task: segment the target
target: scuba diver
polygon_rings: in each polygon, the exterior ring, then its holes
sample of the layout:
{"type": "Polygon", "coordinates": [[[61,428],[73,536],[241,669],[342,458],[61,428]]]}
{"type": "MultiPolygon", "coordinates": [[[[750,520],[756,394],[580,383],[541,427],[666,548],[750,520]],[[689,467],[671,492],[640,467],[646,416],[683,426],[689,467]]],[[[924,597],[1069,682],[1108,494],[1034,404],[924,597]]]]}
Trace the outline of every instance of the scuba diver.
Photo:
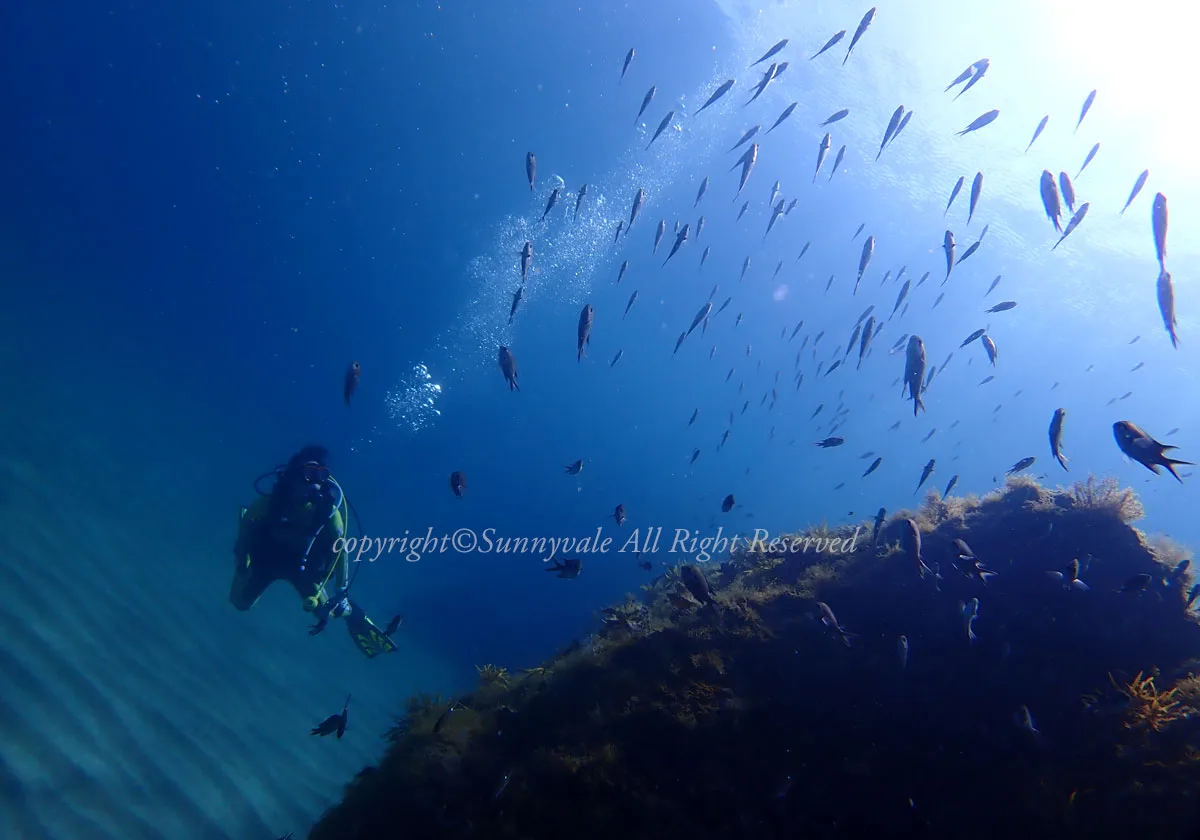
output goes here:
{"type": "Polygon", "coordinates": [[[305,611],[313,614],[317,622],[310,628],[310,636],[322,632],[331,618],[343,618],[355,644],[368,658],[397,649],[395,644],[347,596],[356,576],[349,573],[349,559],[344,546],[350,504],[326,465],[328,453],[324,447],[309,445],[296,452],[286,464],[260,476],[253,484],[260,497],[248,507],[242,507],[234,551],[235,565],[229,600],[238,611],[248,611],[272,582],[285,579],[300,595],[305,611]],[[259,481],[273,474],[276,482],[268,494],[259,489],[259,481]]]}

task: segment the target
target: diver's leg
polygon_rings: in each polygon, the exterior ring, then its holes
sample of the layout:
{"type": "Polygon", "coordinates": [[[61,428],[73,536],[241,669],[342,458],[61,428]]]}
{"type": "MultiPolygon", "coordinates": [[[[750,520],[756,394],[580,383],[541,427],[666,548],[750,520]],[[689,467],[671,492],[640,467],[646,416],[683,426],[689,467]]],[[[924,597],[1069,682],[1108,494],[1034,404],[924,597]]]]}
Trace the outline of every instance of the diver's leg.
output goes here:
{"type": "Polygon", "coordinates": [[[247,611],[255,604],[265,590],[276,579],[260,565],[247,565],[236,570],[231,586],[229,598],[232,605],[239,611],[247,611]]]}

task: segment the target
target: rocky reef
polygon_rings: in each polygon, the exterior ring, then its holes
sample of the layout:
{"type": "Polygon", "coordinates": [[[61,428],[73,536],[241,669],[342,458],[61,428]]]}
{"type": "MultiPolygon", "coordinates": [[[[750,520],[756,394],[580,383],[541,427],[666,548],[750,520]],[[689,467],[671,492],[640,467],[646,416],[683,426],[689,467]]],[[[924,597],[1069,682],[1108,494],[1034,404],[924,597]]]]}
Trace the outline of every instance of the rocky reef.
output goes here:
{"type": "MultiPolygon", "coordinates": [[[[1142,515],[1136,495],[1112,481],[1089,481],[1053,491],[1018,477],[985,498],[941,498],[934,490],[917,510],[897,512],[872,539],[873,522],[866,523],[853,551],[820,554],[799,544],[744,546],[725,561],[699,565],[704,578],[678,566],[601,615],[601,630],[538,667],[515,675],[498,666],[479,666],[479,688],[454,702],[435,697],[414,697],[390,734],[382,762],[361,772],[310,836],[316,840],[410,837],[481,838],[757,838],[888,836],[1195,837],[1200,780],[1200,632],[1186,603],[1192,584],[1183,549],[1165,540],[1152,540],[1130,524],[1142,515]],[[922,570],[904,533],[915,522],[921,537],[922,570]],[[961,605],[978,598],[978,618],[969,626],[961,605]],[[1085,584],[1071,584],[1073,559],[1085,584]]],[[[845,538],[855,529],[819,527],[800,536],[845,538]]]]}

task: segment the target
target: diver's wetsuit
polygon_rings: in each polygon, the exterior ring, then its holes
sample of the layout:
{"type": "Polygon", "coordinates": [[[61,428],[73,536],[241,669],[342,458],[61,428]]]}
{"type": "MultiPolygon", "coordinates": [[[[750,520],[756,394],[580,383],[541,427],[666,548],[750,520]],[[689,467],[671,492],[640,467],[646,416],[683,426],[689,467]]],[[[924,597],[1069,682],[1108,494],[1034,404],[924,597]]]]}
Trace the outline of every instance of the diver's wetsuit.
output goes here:
{"type": "Polygon", "coordinates": [[[326,604],[330,593],[344,591],[348,584],[348,563],[344,549],[339,553],[334,551],[334,542],[346,532],[340,508],[341,494],[338,490],[331,513],[326,519],[319,499],[300,497],[292,507],[294,514],[280,521],[270,522],[270,497],[261,497],[243,513],[235,546],[235,572],[229,600],[240,611],[249,610],[269,585],[277,580],[287,580],[304,600],[304,608],[311,612],[326,604]]]}

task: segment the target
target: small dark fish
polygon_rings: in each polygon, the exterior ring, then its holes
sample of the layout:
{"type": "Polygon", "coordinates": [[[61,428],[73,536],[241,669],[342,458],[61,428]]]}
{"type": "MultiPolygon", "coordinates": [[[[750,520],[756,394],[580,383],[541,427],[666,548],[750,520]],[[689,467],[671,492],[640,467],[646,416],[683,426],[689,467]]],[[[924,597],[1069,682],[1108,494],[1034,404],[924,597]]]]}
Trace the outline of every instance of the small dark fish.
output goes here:
{"type": "Polygon", "coordinates": [[[875,320],[872,315],[867,321],[862,333],[862,337],[859,352],[859,358],[855,369],[860,369],[862,362],[866,355],[875,332],[874,328],[875,320]]]}
{"type": "Polygon", "coordinates": [[[996,360],[998,356],[998,351],[993,339],[989,336],[985,334],[981,339],[981,341],[992,365],[995,366],[996,360]]]}
{"type": "Polygon", "coordinates": [[[865,271],[869,264],[873,255],[875,243],[873,235],[869,235],[864,244],[860,258],[859,266],[853,294],[855,294],[865,271]]]}
{"type": "Polygon", "coordinates": [[[780,199],[778,203],[773,210],[772,215],[769,221],[767,229],[764,235],[764,240],[771,231],[776,221],[785,214],[784,205],[784,200],[780,199]]]}
{"type": "Polygon", "coordinates": [[[1113,424],[1114,436],[1119,447],[1124,454],[1158,474],[1158,466],[1163,466],[1182,484],[1182,480],[1172,467],[1176,465],[1192,465],[1192,462],[1177,460],[1166,457],[1164,453],[1177,447],[1160,443],[1130,421],[1119,421],[1113,424]]]}
{"type": "Polygon", "coordinates": [[[956,100],[963,95],[983,78],[990,66],[990,59],[984,58],[974,63],[971,67],[973,72],[963,89],[953,98],[956,100]]]}
{"type": "Polygon", "coordinates": [[[514,356],[506,346],[501,345],[499,348],[499,364],[502,372],[506,380],[510,386],[510,391],[515,390],[520,391],[518,380],[518,372],[514,356]]]}
{"type": "Polygon", "coordinates": [[[436,720],[432,728],[433,735],[439,733],[451,715],[458,707],[457,701],[451,700],[447,707],[439,716],[436,720]]]}
{"type": "Polygon", "coordinates": [[[862,477],[866,477],[875,471],[881,465],[882,461],[882,457],[877,457],[867,469],[864,473],[862,477]]]}
{"type": "Polygon", "coordinates": [[[797,262],[798,261],[803,258],[809,249],[811,245],[811,241],[806,242],[797,258],[797,262]]]}
{"type": "Polygon", "coordinates": [[[791,115],[797,106],[798,102],[793,102],[785,109],[766,133],[768,135],[791,115]]]}
{"type": "Polygon", "coordinates": [[[635,49],[631,47],[627,53],[626,57],[625,57],[619,81],[619,85],[623,79],[630,65],[636,54],[635,49]]]}
{"type": "Polygon", "coordinates": [[[892,136],[891,141],[889,141],[889,145],[897,139],[912,118],[913,114],[913,110],[907,110],[895,132],[892,136]]]}
{"type": "Polygon", "coordinates": [[[959,136],[976,131],[990,124],[995,121],[999,114],[999,110],[995,109],[984,114],[977,118],[963,130],[956,133],[959,136]]]}
{"type": "Polygon", "coordinates": [[[881,507],[877,513],[873,521],[872,540],[872,546],[878,543],[878,536],[882,525],[886,517],[886,509],[881,507]]]}
{"type": "Polygon", "coordinates": [[[833,114],[820,124],[823,127],[839,121],[843,119],[849,115],[849,109],[841,109],[833,114]]]}
{"type": "Polygon", "coordinates": [[[1051,451],[1053,456],[1064,469],[1069,471],[1067,465],[1067,457],[1061,452],[1062,443],[1063,425],[1065,418],[1065,409],[1059,408],[1054,412],[1049,429],[1049,438],[1051,451]]]}
{"type": "Polygon", "coordinates": [[[945,253],[946,265],[946,276],[943,285],[948,280],[955,262],[955,253],[956,245],[953,234],[950,230],[946,230],[944,236],[943,249],[945,253]]]}
{"type": "Polygon", "coordinates": [[[462,497],[466,487],[466,479],[464,474],[460,471],[454,471],[450,476],[450,486],[452,491],[456,497],[462,497]]]}
{"type": "Polygon", "coordinates": [[[864,16],[861,20],[853,36],[845,57],[843,61],[843,66],[847,62],[855,46],[871,24],[877,11],[876,7],[872,7],[864,16]]]}
{"type": "Polygon", "coordinates": [[[843,360],[839,359],[834,362],[825,373],[826,377],[832,373],[841,366],[843,360]]]}
{"type": "Polygon", "coordinates": [[[700,263],[700,268],[702,268],[708,257],[712,246],[707,246],[702,253],[702,257],[700,263]]]}
{"type": "Polygon", "coordinates": [[[1049,115],[1045,115],[1039,122],[1025,151],[1027,153],[1035,141],[1038,139],[1045,129],[1048,123],[1049,115]]]}
{"type": "Polygon", "coordinates": [[[841,30],[836,33],[827,41],[823,47],[810,57],[811,61],[826,51],[830,49],[842,40],[846,34],[846,30],[841,30]]]}
{"type": "Polygon", "coordinates": [[[989,287],[986,293],[985,292],[985,297],[990,294],[990,292],[994,290],[1000,281],[1002,276],[998,275],[992,282],[989,287]]]}
{"type": "Polygon", "coordinates": [[[719,86],[696,113],[697,116],[704,110],[719,100],[732,88],[735,83],[735,79],[729,79],[719,86]]]}
{"type": "Polygon", "coordinates": [[[1077,179],[1095,157],[1100,147],[1100,143],[1098,141],[1091,149],[1087,155],[1076,177],[1077,179]]]}
{"type": "Polygon", "coordinates": [[[694,464],[700,455],[700,450],[697,448],[693,450],[693,452],[689,464],[694,464]]]}
{"type": "Polygon", "coordinates": [[[749,66],[753,67],[771,58],[777,54],[789,43],[789,39],[785,38],[778,42],[772,47],[759,59],[749,66]]]}
{"type": "Polygon", "coordinates": [[[845,353],[843,358],[847,357],[860,335],[862,327],[860,322],[854,328],[851,336],[847,344],[845,353]]]}
{"type": "Polygon", "coordinates": [[[974,63],[970,65],[955,78],[944,90],[944,92],[949,92],[949,90],[957,85],[970,79],[976,72],[976,65],[974,63]]]}
{"type": "Polygon", "coordinates": [[[610,363],[610,368],[614,367],[617,363],[623,356],[623,349],[619,349],[615,355],[610,363]]]}
{"type": "Polygon", "coordinates": [[[557,578],[571,580],[578,578],[582,569],[582,560],[578,558],[568,558],[561,561],[557,560],[552,561],[552,564],[545,567],[543,571],[554,573],[557,578]]]}
{"type": "Polygon", "coordinates": [[[1170,273],[1161,270],[1156,284],[1158,303],[1164,324],[1172,342],[1172,346],[1177,348],[1176,321],[1172,280],[1170,273]]]}
{"type": "Polygon", "coordinates": [[[1129,196],[1121,212],[1123,214],[1138,195],[1144,186],[1149,176],[1149,169],[1142,172],[1137,178],[1129,196]]]}
{"type": "Polygon", "coordinates": [[[618,277],[616,282],[617,286],[623,278],[628,269],[629,261],[625,259],[622,263],[619,269],[618,277]]]}
{"type": "Polygon", "coordinates": [[[944,292],[939,294],[939,295],[935,302],[931,308],[932,309],[936,308],[940,303],[944,297],[944,292]]]}
{"type": "Polygon", "coordinates": [[[817,161],[813,179],[814,184],[819,173],[822,165],[831,147],[831,135],[827,132],[822,139],[819,149],[817,161]]]}
{"type": "Polygon", "coordinates": [[[1036,459],[1034,456],[1028,456],[1021,459],[1006,471],[1006,475],[1013,475],[1024,470],[1033,465],[1036,459]]]}
{"type": "Polygon", "coordinates": [[[716,314],[719,314],[726,309],[731,302],[733,297],[729,296],[725,300],[718,309],[716,314]]]}
{"type": "Polygon", "coordinates": [[[856,239],[858,235],[862,232],[865,227],[865,223],[861,223],[852,237],[852,243],[856,239]]]}
{"type": "Polygon", "coordinates": [[[796,207],[798,203],[798,199],[793,199],[788,205],[785,211],[785,215],[790,214],[791,211],[796,207]]]}
{"type": "Polygon", "coordinates": [[[531,265],[533,257],[533,249],[530,241],[526,241],[520,253],[520,260],[522,283],[526,282],[529,269],[531,265]]]}
{"type": "Polygon", "coordinates": [[[698,408],[695,408],[690,418],[687,425],[689,426],[693,425],[698,416],[698,408]]]}
{"type": "Polygon", "coordinates": [[[738,162],[742,164],[742,171],[740,179],[738,191],[735,195],[735,200],[744,187],[753,168],[757,158],[758,150],[758,144],[751,144],[748,150],[738,162]]]}
{"type": "Polygon", "coordinates": [[[1077,134],[1078,129],[1094,102],[1097,92],[1096,90],[1092,90],[1086,98],[1081,109],[1080,115],[1078,119],[1075,131],[1077,134]]]}
{"type": "Polygon", "coordinates": [[[943,497],[948,497],[953,489],[956,485],[959,477],[956,473],[956,475],[952,476],[943,494],[942,493],[943,497]]]}
{"type": "Polygon", "coordinates": [[[709,584],[702,571],[696,565],[686,564],[680,567],[680,579],[691,594],[702,604],[716,606],[714,595],[709,584]]]}
{"type": "Polygon", "coordinates": [[[956,264],[960,264],[974,254],[979,248],[981,244],[981,240],[972,243],[964,253],[956,260],[956,264]]]}
{"type": "Polygon", "coordinates": [[[656,93],[656,86],[651,86],[644,97],[635,120],[635,125],[640,121],[644,112],[653,99],[656,93]]]}
{"type": "Polygon", "coordinates": [[[1144,362],[1140,362],[1132,368],[1130,372],[1135,372],[1143,368],[1145,364],[1144,362]]]}
{"type": "Polygon", "coordinates": [[[1190,590],[1185,604],[1185,609],[1189,609],[1200,595],[1200,583],[1196,583],[1190,590]]]}
{"type": "Polygon", "coordinates": [[[685,337],[691,333],[701,322],[707,319],[712,309],[712,304],[709,300],[699,310],[693,320],[688,330],[684,333],[685,337]]]}
{"type": "Polygon", "coordinates": [[[625,506],[622,504],[618,504],[615,509],[613,515],[612,515],[618,527],[622,525],[626,519],[626,515],[625,506]]]}
{"type": "Polygon", "coordinates": [[[914,492],[914,496],[918,490],[919,491],[921,487],[933,472],[935,465],[935,459],[930,459],[924,467],[918,484],[914,492]]]}
{"type": "Polygon", "coordinates": [[[986,333],[986,329],[981,329],[976,330],[967,337],[960,345],[960,347],[964,347],[976,340],[980,338],[986,333]]]}
{"type": "Polygon", "coordinates": [[[582,470],[584,466],[584,461],[580,459],[570,464],[563,467],[566,474],[573,475],[578,475],[582,470]]]}
{"type": "Polygon", "coordinates": [[[978,172],[974,178],[971,189],[969,207],[968,228],[972,220],[981,195],[983,180],[982,172],[978,172]]]}
{"type": "Polygon", "coordinates": [[[311,729],[310,735],[316,735],[325,736],[336,733],[337,738],[341,739],[345,732],[348,718],[348,705],[350,701],[350,696],[347,696],[343,710],[340,714],[335,714],[328,717],[317,726],[311,729]]]}
{"type": "Polygon", "coordinates": [[[1152,578],[1149,573],[1142,573],[1132,577],[1123,584],[1122,587],[1115,591],[1119,593],[1126,593],[1139,594],[1147,590],[1152,578]]]}
{"type": "Polygon", "coordinates": [[[357,361],[352,361],[344,377],[344,381],[343,392],[345,404],[350,407],[352,397],[358,386],[362,369],[357,361]]]}
{"type": "Polygon", "coordinates": [[[911,281],[906,280],[899,293],[893,308],[889,317],[894,316],[897,311],[909,292],[911,281]]]}
{"type": "Polygon", "coordinates": [[[630,297],[623,315],[623,319],[627,315],[638,296],[638,292],[635,290],[630,297]]]}
{"type": "Polygon", "coordinates": [[[573,221],[578,219],[581,205],[584,198],[587,194],[587,189],[588,185],[584,183],[577,194],[577,198],[574,210],[573,221]]]}
{"type": "Polygon", "coordinates": [[[838,437],[828,437],[820,441],[816,441],[816,445],[824,448],[828,448],[840,446],[844,444],[844,438],[838,437]]]}
{"type": "Polygon", "coordinates": [[[645,203],[646,194],[644,188],[640,188],[635,196],[631,209],[630,219],[626,227],[626,235],[627,235],[645,203]]]}
{"type": "Polygon", "coordinates": [[[925,408],[921,399],[922,381],[925,375],[926,357],[923,341],[919,336],[914,335],[909,338],[907,349],[904,377],[904,385],[913,402],[914,418],[917,414],[919,408],[925,408]]]}
{"type": "Polygon", "coordinates": [[[1063,200],[1068,208],[1068,211],[1074,213],[1075,209],[1075,194],[1073,185],[1069,177],[1066,172],[1059,172],[1059,178],[1060,192],[1063,200]]]}
{"type": "Polygon", "coordinates": [[[1155,195],[1152,210],[1152,227],[1157,258],[1160,265],[1160,271],[1165,272],[1164,260],[1167,254],[1166,241],[1168,225],[1168,210],[1166,197],[1160,192],[1155,195]]]}
{"type": "Polygon", "coordinates": [[[672,110],[665,116],[658,126],[646,148],[647,151],[653,143],[670,124],[675,112],[672,110]]]}
{"type": "Polygon", "coordinates": [[[544,221],[547,215],[556,204],[561,192],[561,187],[555,187],[552,192],[548,200],[548,202],[543,214],[542,220],[544,221]]]}
{"type": "Polygon", "coordinates": [[[953,187],[943,215],[945,216],[964,185],[965,181],[965,176],[960,176],[953,187]]]}
{"type": "Polygon", "coordinates": [[[582,357],[585,353],[585,349],[590,343],[590,333],[593,325],[594,311],[593,307],[588,303],[582,310],[578,320],[577,341],[577,361],[581,361],[582,357]]]}
{"type": "Polygon", "coordinates": [[[810,417],[810,420],[815,418],[819,414],[823,408],[823,403],[817,406],[817,408],[810,417]]]}
{"type": "Polygon", "coordinates": [[[847,145],[842,145],[835,157],[828,180],[831,181],[834,176],[838,171],[847,149],[847,145]]]}
{"type": "Polygon", "coordinates": [[[743,107],[747,106],[757,99],[770,83],[778,75],[779,66],[773,63],[764,73],[763,77],[756,88],[754,93],[751,98],[743,107]]]}
{"type": "Polygon", "coordinates": [[[1003,301],[986,310],[987,313],[996,313],[1013,309],[1018,305],[1015,301],[1003,301]]]}
{"type": "Polygon", "coordinates": [[[535,189],[536,169],[536,157],[532,152],[528,152],[526,158],[526,170],[527,178],[531,191],[535,189]]]}
{"type": "Polygon", "coordinates": [[[1044,208],[1048,219],[1054,224],[1056,230],[1061,233],[1062,229],[1060,224],[1061,210],[1057,185],[1053,176],[1048,170],[1043,170],[1040,181],[1040,190],[1044,208]]]}
{"type": "Polygon", "coordinates": [[[683,244],[687,241],[690,230],[690,226],[686,223],[678,234],[670,252],[663,264],[665,266],[683,244]]]}
{"type": "Polygon", "coordinates": [[[757,134],[760,129],[760,125],[755,125],[745,132],[745,133],[741,138],[729,151],[730,152],[737,150],[736,149],[744,144],[757,134]]]}
{"type": "Polygon", "coordinates": [[[703,180],[700,186],[695,200],[694,207],[697,207],[707,191],[709,184],[709,178],[706,176],[703,180]]]}
{"type": "Polygon", "coordinates": [[[1061,237],[1052,248],[1052,250],[1056,249],[1084,219],[1088,211],[1090,204],[1085,201],[1074,214],[1068,223],[1061,237]]]}
{"type": "Polygon", "coordinates": [[[887,126],[876,157],[877,162],[884,148],[895,132],[904,114],[904,106],[901,105],[896,108],[891,117],[887,126]]]}
{"type": "Polygon", "coordinates": [[[624,227],[624,221],[622,220],[618,222],[614,237],[613,244],[616,244],[619,240],[624,227]]]}

